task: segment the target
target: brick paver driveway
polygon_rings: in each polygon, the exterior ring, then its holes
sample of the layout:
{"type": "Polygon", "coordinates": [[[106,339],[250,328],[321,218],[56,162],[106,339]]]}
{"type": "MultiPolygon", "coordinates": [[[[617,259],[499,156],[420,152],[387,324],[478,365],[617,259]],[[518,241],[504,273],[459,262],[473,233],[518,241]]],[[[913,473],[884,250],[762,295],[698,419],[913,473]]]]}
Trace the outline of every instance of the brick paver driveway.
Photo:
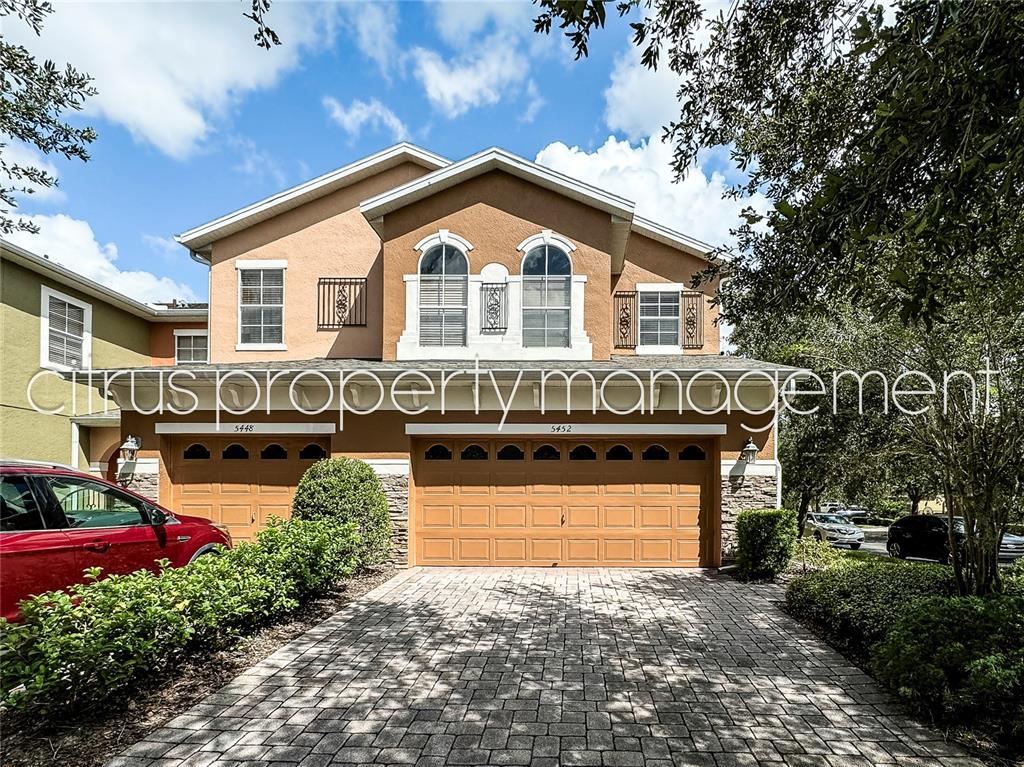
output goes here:
{"type": "Polygon", "coordinates": [[[889,764],[958,767],[977,765],[931,731],[906,719],[873,682],[779,611],[777,587],[741,585],[724,576],[665,570],[419,569],[407,571],[276,653],[109,764],[143,766],[390,764],[655,765],[778,765],[835,767],[889,764]]]}

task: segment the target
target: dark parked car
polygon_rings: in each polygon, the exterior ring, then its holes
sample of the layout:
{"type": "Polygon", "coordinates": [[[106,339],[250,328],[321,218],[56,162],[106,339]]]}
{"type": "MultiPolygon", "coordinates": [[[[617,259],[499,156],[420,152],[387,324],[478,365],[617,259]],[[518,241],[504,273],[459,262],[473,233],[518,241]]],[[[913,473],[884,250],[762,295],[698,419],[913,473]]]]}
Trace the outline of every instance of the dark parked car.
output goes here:
{"type": "Polygon", "coordinates": [[[129,573],[141,569],[157,570],[156,560],[167,559],[175,567],[189,563],[201,555],[214,552],[218,545],[231,546],[229,532],[205,519],[174,514],[142,496],[98,478],[66,467],[17,461],[0,461],[0,615],[12,620],[18,616],[18,603],[28,596],[64,588],[82,580],[85,568],[102,567],[104,575],[129,573]]]}
{"type": "MultiPolygon", "coordinates": [[[[948,523],[946,517],[924,514],[906,516],[894,522],[888,529],[888,538],[887,549],[890,556],[904,558],[909,557],[931,559],[947,564],[950,559],[950,547],[948,523]]],[[[998,558],[1006,560],[1014,559],[1024,556],[1024,537],[1013,535],[1008,533],[1003,536],[998,558]]],[[[958,544],[965,539],[963,519],[958,517],[954,521],[954,537],[958,544]]]]}

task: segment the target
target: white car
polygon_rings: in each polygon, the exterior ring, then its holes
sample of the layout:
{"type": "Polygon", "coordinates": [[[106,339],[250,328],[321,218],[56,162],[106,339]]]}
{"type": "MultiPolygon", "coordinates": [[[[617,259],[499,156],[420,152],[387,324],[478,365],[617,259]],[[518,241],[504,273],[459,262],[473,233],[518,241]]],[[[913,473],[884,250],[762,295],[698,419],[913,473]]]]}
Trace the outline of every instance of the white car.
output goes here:
{"type": "Polygon", "coordinates": [[[827,541],[832,544],[847,545],[852,549],[859,549],[864,540],[864,532],[845,517],[838,514],[820,513],[811,513],[806,516],[804,527],[804,536],[811,536],[820,541],[827,541]]]}

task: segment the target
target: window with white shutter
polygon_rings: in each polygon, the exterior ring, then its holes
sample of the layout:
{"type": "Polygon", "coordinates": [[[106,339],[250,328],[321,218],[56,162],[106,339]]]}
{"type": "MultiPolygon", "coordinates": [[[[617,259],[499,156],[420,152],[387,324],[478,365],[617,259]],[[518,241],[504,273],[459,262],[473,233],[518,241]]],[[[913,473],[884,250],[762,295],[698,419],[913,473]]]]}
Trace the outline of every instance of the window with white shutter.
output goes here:
{"type": "Polygon", "coordinates": [[[679,345],[680,317],[680,291],[675,291],[639,292],[639,342],[641,346],[670,346],[674,347],[679,345]]]}
{"type": "Polygon", "coordinates": [[[91,306],[59,292],[43,287],[41,294],[41,343],[40,363],[42,367],[66,370],[88,368],[91,363],[91,306]]]}
{"type": "Polygon", "coordinates": [[[463,252],[450,244],[441,244],[428,249],[421,258],[419,272],[419,345],[424,346],[465,346],[467,333],[468,283],[468,260],[463,252]]]}
{"type": "Polygon", "coordinates": [[[557,347],[568,348],[570,344],[570,330],[572,270],[568,254],[554,245],[542,245],[529,250],[522,263],[523,346],[528,347],[557,347]]]}
{"type": "Polygon", "coordinates": [[[240,268],[239,273],[239,345],[244,346],[282,346],[284,342],[283,328],[284,314],[284,268],[240,268]]]}

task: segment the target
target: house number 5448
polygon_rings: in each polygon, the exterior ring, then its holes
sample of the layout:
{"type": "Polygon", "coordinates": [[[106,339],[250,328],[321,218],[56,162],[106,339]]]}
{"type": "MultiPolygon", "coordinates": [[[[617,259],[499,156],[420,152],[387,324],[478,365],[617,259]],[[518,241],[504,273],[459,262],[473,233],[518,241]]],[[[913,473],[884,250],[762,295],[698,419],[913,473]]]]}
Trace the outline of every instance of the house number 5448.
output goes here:
{"type": "Polygon", "coordinates": [[[254,428],[253,424],[236,424],[234,428],[234,432],[253,432],[254,428]]]}

